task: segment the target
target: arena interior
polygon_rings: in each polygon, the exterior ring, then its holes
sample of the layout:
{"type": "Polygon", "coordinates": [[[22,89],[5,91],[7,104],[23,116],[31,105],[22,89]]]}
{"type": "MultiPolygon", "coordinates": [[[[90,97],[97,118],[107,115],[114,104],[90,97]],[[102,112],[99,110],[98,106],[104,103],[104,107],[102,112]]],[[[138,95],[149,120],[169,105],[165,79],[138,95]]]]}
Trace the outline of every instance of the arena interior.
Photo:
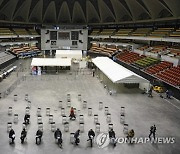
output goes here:
{"type": "Polygon", "coordinates": [[[85,154],[110,154],[180,154],[180,52],[180,0],[0,0],[0,154],[85,154]],[[62,134],[62,144],[54,135],[59,127],[62,134]],[[90,129],[95,132],[95,136],[87,136],[90,129]],[[43,133],[41,140],[37,134],[38,130],[43,133]],[[22,129],[26,134],[22,141],[22,129]],[[115,136],[110,135],[111,130],[115,132],[115,136]],[[72,113],[77,119],[71,119],[72,113]],[[76,138],[77,130],[81,131],[76,138]]]}

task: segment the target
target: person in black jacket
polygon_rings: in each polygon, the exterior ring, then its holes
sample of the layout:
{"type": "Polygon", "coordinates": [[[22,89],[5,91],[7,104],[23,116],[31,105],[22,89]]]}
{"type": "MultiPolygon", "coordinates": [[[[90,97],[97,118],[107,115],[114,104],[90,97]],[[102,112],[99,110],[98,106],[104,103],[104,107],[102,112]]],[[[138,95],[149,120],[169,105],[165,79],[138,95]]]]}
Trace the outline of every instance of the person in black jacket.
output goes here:
{"type": "Polygon", "coordinates": [[[9,138],[13,141],[9,144],[14,144],[15,137],[15,133],[13,129],[11,129],[9,133],[9,138]]]}
{"type": "Polygon", "coordinates": [[[80,142],[79,135],[80,137],[80,130],[79,129],[75,132],[74,136],[75,140],[75,144],[78,145],[80,142]]]}
{"type": "Polygon", "coordinates": [[[115,148],[116,145],[116,143],[115,139],[116,139],[114,130],[112,128],[109,132],[109,137],[115,148]]]}
{"type": "Polygon", "coordinates": [[[154,86],[151,86],[148,92],[148,97],[154,97],[152,95],[153,87],[154,86]]]}
{"type": "Polygon", "coordinates": [[[59,136],[62,140],[62,134],[59,128],[58,127],[54,134],[54,138],[57,139],[59,136]]]}
{"type": "Polygon", "coordinates": [[[24,129],[26,128],[24,128],[21,133],[21,137],[20,137],[22,145],[24,143],[24,139],[25,139],[27,135],[27,131],[24,129]]]}
{"type": "Polygon", "coordinates": [[[88,135],[89,139],[87,141],[91,140],[90,141],[90,145],[92,148],[93,144],[93,138],[95,137],[95,133],[91,128],[88,133],[88,135]]]}
{"type": "Polygon", "coordinates": [[[151,140],[151,136],[152,134],[155,141],[155,139],[156,127],[155,125],[150,127],[150,132],[149,137],[151,140]]]}
{"type": "Polygon", "coordinates": [[[54,138],[58,141],[58,144],[61,148],[62,146],[62,133],[58,127],[54,134],[54,138]]]}
{"type": "Polygon", "coordinates": [[[39,138],[39,145],[41,142],[41,140],[43,133],[40,129],[36,132],[36,144],[38,144],[37,140],[38,141],[39,138]]]}
{"type": "Polygon", "coordinates": [[[24,118],[24,122],[27,124],[25,125],[29,124],[30,116],[29,114],[26,114],[24,118]]]}
{"type": "Polygon", "coordinates": [[[91,128],[88,133],[89,140],[92,136],[94,138],[95,137],[95,133],[91,128]]]}

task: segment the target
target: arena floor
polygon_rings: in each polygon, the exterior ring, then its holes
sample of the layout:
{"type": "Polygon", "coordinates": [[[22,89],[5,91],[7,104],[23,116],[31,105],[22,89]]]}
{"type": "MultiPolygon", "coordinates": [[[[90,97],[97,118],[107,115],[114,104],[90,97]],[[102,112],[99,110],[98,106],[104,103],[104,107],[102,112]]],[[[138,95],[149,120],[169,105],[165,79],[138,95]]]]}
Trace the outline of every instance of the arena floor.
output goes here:
{"type": "Polygon", "coordinates": [[[0,89],[2,90],[6,88],[8,84],[22,75],[26,73],[26,79],[18,84],[14,91],[5,98],[0,100],[0,154],[47,154],[51,153],[56,154],[60,153],[67,154],[100,154],[102,153],[107,154],[111,153],[116,154],[180,154],[180,102],[174,99],[172,100],[161,99],[157,94],[153,93],[154,97],[150,98],[146,95],[142,95],[140,90],[136,89],[130,89],[128,93],[122,93],[115,95],[110,95],[96,77],[92,77],[91,73],[88,69],[84,72],[76,73],[63,72],[55,75],[48,74],[40,76],[33,76],[29,75],[29,66],[30,60],[26,61],[22,61],[24,73],[20,72],[17,78],[17,72],[14,72],[9,78],[5,79],[5,82],[0,83],[0,89]],[[88,109],[82,109],[82,101],[78,101],[78,94],[82,94],[82,100],[87,100],[87,106],[92,108],[93,114],[98,114],[100,124],[101,132],[108,132],[108,124],[103,110],[99,110],[99,102],[102,101],[104,106],[108,106],[111,114],[112,122],[117,137],[125,137],[123,130],[123,124],[120,123],[120,110],[121,106],[125,106],[125,122],[129,125],[129,129],[134,129],[135,133],[135,137],[148,137],[150,128],[151,125],[155,124],[157,128],[157,137],[175,137],[175,143],[171,144],[163,143],[141,143],[133,144],[123,143],[119,144],[114,148],[110,145],[104,148],[99,148],[95,142],[94,148],[90,148],[87,142],[87,133],[90,128],[95,129],[94,118],[93,116],[88,116],[88,109]],[[64,128],[62,124],[61,110],[58,106],[61,99],[64,104],[66,114],[68,117],[70,108],[66,105],[67,94],[71,94],[71,106],[75,107],[84,115],[85,131],[80,136],[80,143],[78,147],[70,143],[70,133],[79,129],[79,121],[78,114],[76,121],[70,121],[70,132],[64,132],[64,128]],[[22,130],[22,125],[27,104],[25,100],[25,94],[29,94],[29,99],[31,102],[30,116],[31,114],[30,124],[27,129],[27,143],[21,144],[20,140],[20,134],[22,130]],[[48,116],[46,116],[46,107],[50,107],[56,126],[62,130],[63,136],[63,149],[61,149],[55,144],[54,135],[51,129],[48,116]],[[16,134],[15,144],[10,146],[7,130],[7,122],[13,122],[13,116],[8,116],[8,107],[13,106],[13,114],[16,113],[19,115],[18,125],[13,123],[13,128],[16,134]],[[41,145],[35,145],[35,135],[38,128],[36,112],[38,107],[41,107],[42,111],[43,128],[44,132],[42,143],[41,145]],[[18,95],[17,101],[14,101],[14,94],[18,95]]]}

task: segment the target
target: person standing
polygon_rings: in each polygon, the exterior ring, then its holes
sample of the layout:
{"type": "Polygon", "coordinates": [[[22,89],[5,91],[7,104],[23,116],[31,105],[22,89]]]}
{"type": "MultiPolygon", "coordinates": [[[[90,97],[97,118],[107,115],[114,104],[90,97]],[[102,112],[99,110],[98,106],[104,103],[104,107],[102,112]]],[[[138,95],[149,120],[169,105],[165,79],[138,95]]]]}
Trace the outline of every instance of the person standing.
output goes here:
{"type": "Polygon", "coordinates": [[[70,120],[75,119],[76,119],[75,113],[74,112],[74,108],[72,106],[70,112],[69,118],[70,116],[70,120]]]}
{"type": "Polygon", "coordinates": [[[171,90],[167,90],[166,93],[166,98],[171,99],[172,93],[172,91],[171,90]]]}
{"type": "Polygon", "coordinates": [[[80,130],[79,129],[75,132],[74,136],[75,140],[75,144],[78,145],[80,142],[79,135],[80,137],[80,130]]]}
{"type": "Polygon", "coordinates": [[[93,67],[92,72],[93,78],[95,75],[95,67],[94,69],[93,67]]]}
{"type": "Polygon", "coordinates": [[[155,125],[150,127],[150,131],[149,138],[151,139],[152,134],[155,141],[156,126],[155,125]]]}
{"type": "Polygon", "coordinates": [[[153,97],[152,94],[153,86],[151,86],[148,92],[148,97],[153,97]]]}

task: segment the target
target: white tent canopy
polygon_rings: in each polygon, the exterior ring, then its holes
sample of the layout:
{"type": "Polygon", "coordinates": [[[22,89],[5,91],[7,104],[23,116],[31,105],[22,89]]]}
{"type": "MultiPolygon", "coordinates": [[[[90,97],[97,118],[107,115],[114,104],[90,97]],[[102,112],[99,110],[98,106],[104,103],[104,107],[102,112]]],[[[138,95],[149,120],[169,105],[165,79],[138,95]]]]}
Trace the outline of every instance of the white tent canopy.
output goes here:
{"type": "Polygon", "coordinates": [[[118,64],[109,58],[107,57],[98,57],[93,59],[92,58],[92,62],[107,76],[113,83],[145,83],[149,82],[149,81],[136,74],[133,72],[118,64]]]}
{"type": "Polygon", "coordinates": [[[31,66],[71,66],[71,58],[33,58],[31,64],[31,66]]]}
{"type": "Polygon", "coordinates": [[[82,51],[80,50],[56,50],[56,58],[65,58],[63,57],[68,58],[81,59],[82,57],[82,51]]]}

